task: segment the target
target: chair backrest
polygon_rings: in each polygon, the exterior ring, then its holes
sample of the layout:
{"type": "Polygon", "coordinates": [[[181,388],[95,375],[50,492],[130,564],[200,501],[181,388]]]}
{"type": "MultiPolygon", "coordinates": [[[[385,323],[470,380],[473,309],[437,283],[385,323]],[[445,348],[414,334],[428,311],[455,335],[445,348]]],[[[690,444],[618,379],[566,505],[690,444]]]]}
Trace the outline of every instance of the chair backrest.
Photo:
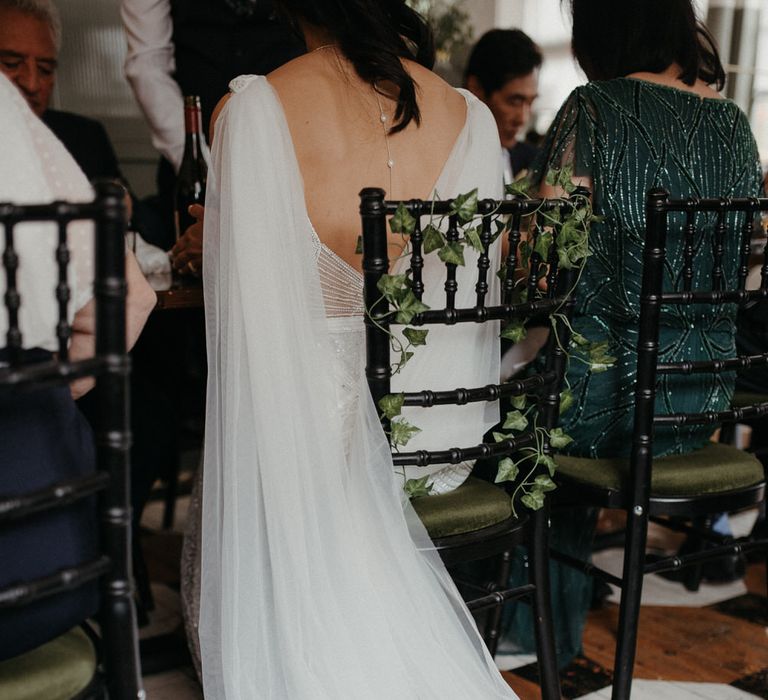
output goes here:
{"type": "Polygon", "coordinates": [[[720,375],[740,369],[768,363],[768,353],[700,361],[659,362],[660,317],[664,307],[702,305],[711,309],[731,304],[734,322],[737,307],[768,299],[768,248],[763,254],[759,289],[747,290],[748,269],[758,213],[768,212],[768,198],[704,198],[671,199],[668,192],[656,188],[648,193],[646,203],[646,229],[640,311],[634,429],[631,465],[635,489],[647,494],[650,483],[654,426],[686,426],[711,424],[713,432],[717,425],[768,414],[768,402],[716,411],[657,414],[655,410],[657,383],[662,376],[705,374],[720,375]],[[678,271],[667,255],[667,236],[676,234],[682,242],[682,261],[678,271]],[[664,289],[665,277],[677,272],[675,289],[664,289]],[[735,268],[735,275],[726,273],[728,264],[735,268]],[[705,267],[702,274],[702,256],[706,257],[705,267]],[[700,281],[695,289],[693,281],[697,276],[700,281]]]}
{"type": "Polygon", "coordinates": [[[111,698],[136,698],[142,696],[134,604],[132,592],[130,547],[128,382],[130,362],[126,349],[125,221],[122,188],[106,183],[97,185],[97,196],[93,202],[77,204],[63,202],[41,205],[0,204],[0,223],[4,237],[3,263],[6,282],[3,313],[7,313],[8,327],[3,362],[0,366],[0,397],[8,406],[40,396],[44,401],[48,391],[63,387],[63,396],[70,400],[67,383],[77,378],[95,376],[100,421],[95,430],[96,470],[25,490],[23,483],[9,493],[0,493],[0,536],[7,538],[26,527],[37,528],[41,518],[54,517],[70,508],[85,507],[92,520],[89,527],[98,533],[98,544],[87,559],[27,580],[14,581],[0,589],[0,630],[6,615],[16,614],[82,586],[95,588],[95,581],[101,581],[98,608],[103,667],[100,673],[111,698]],[[23,349],[23,338],[18,316],[26,301],[17,289],[17,272],[26,262],[16,253],[17,235],[29,235],[29,231],[17,232],[15,227],[22,222],[54,222],[58,227],[58,283],[49,300],[59,309],[55,332],[60,347],[57,355],[46,354],[42,362],[23,349]],[[66,310],[71,296],[67,281],[70,256],[66,234],[71,221],[94,221],[96,336],[94,357],[82,360],[70,360],[68,346],[72,331],[66,310]],[[98,498],[98,511],[86,507],[98,498]]]}
{"type": "MultiPolygon", "coordinates": [[[[536,487],[523,489],[523,502],[530,507],[541,506],[544,492],[554,487],[546,474],[551,467],[549,431],[558,423],[560,396],[571,335],[569,320],[574,303],[572,292],[577,281],[578,265],[563,264],[557,243],[566,214],[588,207],[588,191],[579,188],[569,199],[535,199],[481,200],[468,211],[463,211],[464,199],[433,201],[386,201],[383,189],[369,188],[361,191],[362,241],[366,327],[366,376],[374,400],[379,407],[389,394],[392,365],[390,354],[390,327],[408,319],[398,315],[387,295],[382,293],[381,278],[389,273],[387,219],[413,218],[408,233],[410,261],[407,286],[419,303],[424,295],[423,272],[426,228],[422,223],[422,216],[448,219],[443,241],[448,245],[466,237],[477,251],[474,305],[464,308],[456,308],[456,263],[443,256],[445,301],[442,308],[418,308],[407,323],[416,328],[434,325],[452,326],[502,321],[521,330],[525,321],[535,318],[553,322],[544,362],[535,364],[523,378],[481,386],[436,391],[420,386],[401,394],[402,406],[429,407],[448,404],[459,405],[509,398],[521,401],[526,395],[536,397],[536,419],[520,422],[508,432],[496,435],[496,441],[434,450],[394,451],[394,466],[454,464],[467,460],[508,457],[527,449],[539,452],[534,473],[543,476],[536,487]],[[510,249],[499,271],[490,269],[489,246],[500,235],[506,236],[510,249]],[[501,299],[489,299],[489,276],[497,274],[502,278],[501,299]],[[521,262],[519,246],[527,225],[530,233],[521,262]],[[518,274],[521,268],[528,270],[522,280],[518,274]]],[[[388,434],[391,424],[385,410],[382,420],[388,434]]],[[[499,345],[487,348],[489,353],[499,352],[499,345]]]]}

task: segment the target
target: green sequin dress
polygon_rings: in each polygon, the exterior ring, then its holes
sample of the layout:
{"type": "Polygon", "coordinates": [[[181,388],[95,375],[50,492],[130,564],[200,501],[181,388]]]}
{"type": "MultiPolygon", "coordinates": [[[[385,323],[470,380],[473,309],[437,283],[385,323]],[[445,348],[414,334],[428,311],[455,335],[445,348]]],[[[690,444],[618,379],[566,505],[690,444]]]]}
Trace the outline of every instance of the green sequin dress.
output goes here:
{"type": "MultiPolygon", "coordinates": [[[[746,115],[730,100],[702,98],[689,92],[636,79],[621,78],[578,87],[562,108],[551,128],[538,173],[570,163],[576,174],[591,177],[594,209],[605,221],[593,225],[590,234],[591,254],[578,286],[574,328],[589,339],[610,341],[609,353],[618,359],[613,369],[592,374],[585,363],[571,359],[567,378],[576,402],[562,418],[563,429],[575,440],[568,451],[586,457],[628,456],[631,448],[636,353],[645,215],[645,192],[657,186],[669,191],[671,197],[758,196],[761,186],[759,157],[746,115]]],[[[717,307],[703,306],[663,309],[660,321],[660,360],[708,360],[733,356],[736,306],[717,307]]],[[[733,390],[734,374],[718,378],[705,375],[663,377],[657,395],[657,412],[714,411],[727,407],[733,390]]],[[[711,433],[711,426],[656,428],[653,447],[656,456],[688,452],[704,445],[711,433]]],[[[669,226],[664,289],[682,289],[682,217],[672,215],[669,226]]],[[[712,271],[712,254],[707,235],[696,242],[693,288],[706,288],[712,271]]],[[[740,229],[735,226],[726,242],[724,269],[726,283],[735,283],[740,229]]]]}
{"type": "MultiPolygon", "coordinates": [[[[589,257],[577,289],[574,328],[590,340],[610,342],[609,354],[617,358],[614,368],[595,374],[571,356],[567,377],[575,402],[561,418],[562,427],[574,440],[567,451],[585,457],[628,456],[631,449],[633,406],[646,192],[655,187],[667,189],[672,197],[757,196],[762,188],[757,149],[746,116],[731,100],[703,99],[692,93],[636,79],[620,78],[578,87],[562,107],[549,132],[541,158],[534,167],[533,180],[538,184],[549,169],[570,165],[576,175],[591,177],[594,211],[605,219],[591,227],[589,257]]],[[[733,355],[736,308],[700,306],[662,312],[660,323],[660,361],[713,359],[733,355]]],[[[559,662],[564,666],[580,649],[583,626],[590,599],[591,580],[577,571],[552,562],[551,583],[559,662]]],[[[657,413],[724,409],[733,391],[734,375],[717,378],[698,375],[664,377],[657,393],[657,413]]],[[[590,555],[597,512],[579,509],[553,512],[551,538],[554,547],[586,560],[590,555]]],[[[707,442],[711,427],[656,429],[653,448],[656,456],[692,451],[707,442]]],[[[505,611],[501,650],[534,650],[530,608],[515,604],[505,611]]],[[[665,289],[681,288],[683,219],[671,216],[667,241],[668,261],[665,271],[665,289]]],[[[693,286],[708,283],[713,260],[710,245],[697,242],[693,286]]],[[[726,245],[724,268],[726,283],[734,281],[738,258],[738,227],[726,245]]],[[[520,552],[513,563],[513,583],[527,581],[526,560],[520,552]]]]}

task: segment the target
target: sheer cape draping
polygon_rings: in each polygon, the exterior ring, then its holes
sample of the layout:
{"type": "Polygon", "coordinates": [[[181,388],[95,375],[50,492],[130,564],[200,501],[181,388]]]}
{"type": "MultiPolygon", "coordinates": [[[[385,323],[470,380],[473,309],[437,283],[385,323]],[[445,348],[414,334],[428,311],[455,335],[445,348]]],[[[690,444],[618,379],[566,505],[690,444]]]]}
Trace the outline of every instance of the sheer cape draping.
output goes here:
{"type": "MultiPolygon", "coordinates": [[[[0,202],[19,204],[43,204],[58,200],[81,202],[92,200],[93,191],[87,179],[64,146],[31,110],[19,91],[4,75],[0,74],[0,133],[2,137],[2,166],[0,170],[0,202]]],[[[17,274],[17,286],[21,299],[19,322],[24,348],[40,347],[53,352],[59,349],[56,335],[57,311],[53,301],[58,280],[56,249],[58,240],[56,224],[29,222],[15,226],[15,249],[22,261],[17,274]]],[[[72,300],[68,309],[68,320],[93,296],[93,227],[91,223],[75,222],[68,227],[68,244],[71,260],[67,271],[72,300]]],[[[8,320],[4,311],[0,316],[0,347],[5,346],[8,320]]],[[[0,267],[0,289],[5,293],[6,283],[4,268],[0,267]]]]}
{"type": "MultiPolygon", "coordinates": [[[[206,207],[204,246],[204,276],[209,368],[203,496],[200,640],[206,699],[367,700],[514,698],[489,657],[469,615],[412,508],[404,500],[372,401],[365,388],[361,362],[351,429],[338,412],[339,403],[348,400],[337,387],[339,351],[326,319],[301,178],[283,112],[274,92],[264,78],[239,79],[217,123],[206,207]]],[[[461,152],[452,154],[451,165],[464,173],[455,182],[486,183],[485,194],[497,195],[499,149],[494,122],[483,106],[471,101],[461,152]]]]}

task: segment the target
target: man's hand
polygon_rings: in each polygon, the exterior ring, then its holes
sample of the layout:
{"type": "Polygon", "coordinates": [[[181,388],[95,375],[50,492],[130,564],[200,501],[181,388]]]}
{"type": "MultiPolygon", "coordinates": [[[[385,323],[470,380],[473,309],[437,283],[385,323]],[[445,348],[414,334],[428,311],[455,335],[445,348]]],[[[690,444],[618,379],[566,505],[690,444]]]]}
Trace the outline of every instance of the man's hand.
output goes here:
{"type": "Polygon", "coordinates": [[[200,276],[202,268],[202,254],[204,207],[197,204],[189,206],[189,213],[196,219],[195,223],[189,226],[170,251],[170,255],[172,266],[179,274],[200,276]]]}

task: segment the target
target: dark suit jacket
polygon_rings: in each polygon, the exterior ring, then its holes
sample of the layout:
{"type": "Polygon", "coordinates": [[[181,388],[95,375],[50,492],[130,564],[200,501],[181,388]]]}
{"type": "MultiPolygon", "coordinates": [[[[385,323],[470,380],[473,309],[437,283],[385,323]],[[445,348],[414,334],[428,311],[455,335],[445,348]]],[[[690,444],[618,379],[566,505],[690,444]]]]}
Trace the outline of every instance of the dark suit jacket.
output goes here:
{"type": "Polygon", "coordinates": [[[516,176],[521,172],[525,170],[530,170],[540,150],[526,141],[518,141],[512,148],[508,149],[513,175],[516,176]]]}
{"type": "Polygon", "coordinates": [[[81,168],[89,180],[103,178],[124,180],[120,171],[114,149],[104,128],[98,121],[72,113],[48,109],[42,116],[43,121],[64,145],[81,168]]]}

